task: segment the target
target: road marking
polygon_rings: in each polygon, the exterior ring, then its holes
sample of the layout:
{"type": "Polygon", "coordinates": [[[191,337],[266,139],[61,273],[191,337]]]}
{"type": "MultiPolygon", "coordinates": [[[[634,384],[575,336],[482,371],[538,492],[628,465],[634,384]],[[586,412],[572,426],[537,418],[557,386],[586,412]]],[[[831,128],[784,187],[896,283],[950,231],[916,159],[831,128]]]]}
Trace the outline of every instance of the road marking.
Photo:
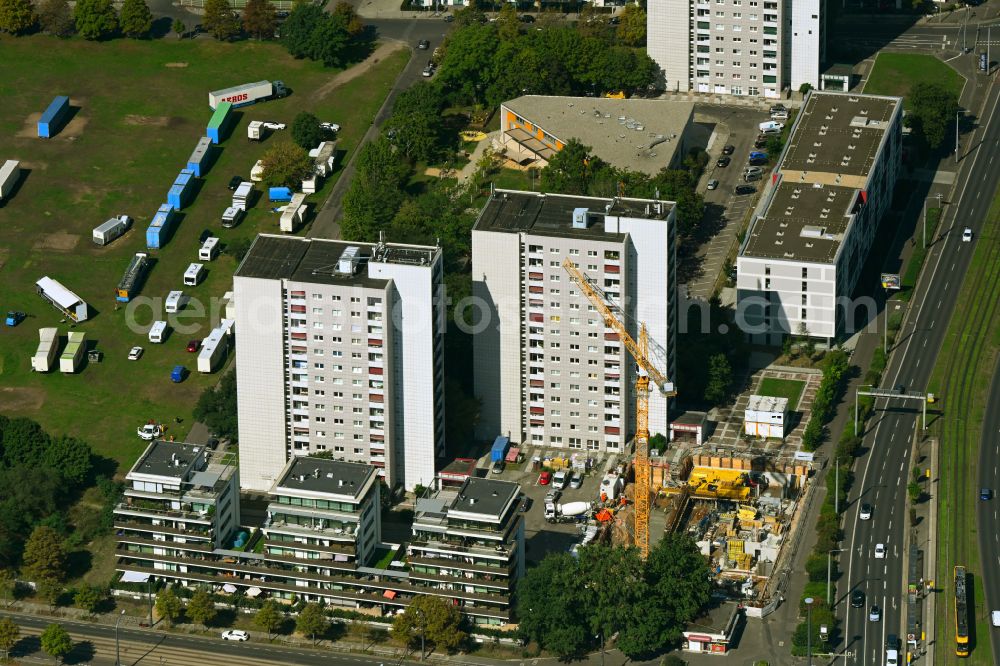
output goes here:
{"type": "Polygon", "coordinates": [[[889,531],[891,532],[892,526],[892,522],[890,519],[888,526],[889,531]]]}
{"type": "Polygon", "coordinates": [[[914,368],[919,367],[920,361],[921,360],[918,356],[915,366],[916,367],[914,368]]]}
{"type": "Polygon", "coordinates": [[[956,263],[952,263],[949,270],[952,271],[954,271],[956,263]]]}

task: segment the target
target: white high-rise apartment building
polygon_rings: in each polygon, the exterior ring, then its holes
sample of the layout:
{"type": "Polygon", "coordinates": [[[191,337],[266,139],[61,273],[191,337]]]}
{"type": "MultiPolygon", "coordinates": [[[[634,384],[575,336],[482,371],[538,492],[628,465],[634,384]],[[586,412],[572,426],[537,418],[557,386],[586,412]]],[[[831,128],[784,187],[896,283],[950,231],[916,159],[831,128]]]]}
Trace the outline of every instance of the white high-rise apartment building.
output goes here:
{"type": "Polygon", "coordinates": [[[234,275],[234,295],[239,341],[236,354],[241,485],[244,490],[267,492],[291,456],[327,451],[344,461],[369,463],[380,468],[390,486],[429,484],[435,476],[435,460],[444,450],[444,402],[442,265],[440,248],[383,243],[368,244],[260,234],[234,275]]]}
{"type": "MultiPolygon", "coordinates": [[[[600,312],[570,279],[562,264],[568,258],[614,302],[624,309],[626,326],[631,336],[638,336],[638,322],[644,322],[653,345],[663,352],[655,361],[671,380],[675,373],[677,320],[675,208],[670,202],[621,198],[611,199],[496,190],[482,210],[473,230],[473,296],[482,312],[474,337],[475,391],[482,404],[476,435],[485,440],[502,433],[517,442],[556,448],[622,452],[634,433],[634,362],[614,328],[606,325],[600,312]]],[[[668,399],[653,391],[649,413],[649,432],[668,434],[668,399]]]]}
{"type": "Polygon", "coordinates": [[[649,54],[662,70],[666,90],[779,98],[787,88],[795,91],[805,82],[819,89],[820,66],[825,56],[825,0],[650,0],[647,9],[647,48],[649,54]]]}

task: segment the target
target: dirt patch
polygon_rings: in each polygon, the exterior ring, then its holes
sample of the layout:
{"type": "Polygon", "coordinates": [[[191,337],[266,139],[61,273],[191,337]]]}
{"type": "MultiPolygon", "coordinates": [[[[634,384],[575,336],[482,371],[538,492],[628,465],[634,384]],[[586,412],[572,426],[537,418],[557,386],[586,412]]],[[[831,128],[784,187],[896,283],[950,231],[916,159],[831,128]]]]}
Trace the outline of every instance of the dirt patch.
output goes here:
{"type": "Polygon", "coordinates": [[[36,170],[45,171],[49,165],[45,162],[21,161],[21,167],[24,169],[32,170],[32,171],[36,170]]]}
{"type": "Polygon", "coordinates": [[[17,134],[16,136],[20,138],[37,138],[37,124],[42,114],[41,112],[36,112],[31,114],[24,120],[22,128],[17,134]]]}
{"type": "Polygon", "coordinates": [[[158,127],[165,128],[171,124],[171,118],[162,116],[148,116],[129,114],[124,117],[124,122],[129,125],[158,127]]]}
{"type": "Polygon", "coordinates": [[[13,388],[15,387],[0,387],[0,401],[4,406],[5,411],[14,412],[26,412],[39,410],[45,402],[45,393],[42,389],[25,387],[13,388]]]}
{"type": "Polygon", "coordinates": [[[407,48],[404,43],[393,40],[387,40],[379,45],[373,53],[363,61],[337,74],[331,79],[316,89],[310,97],[310,102],[314,103],[320,101],[328,94],[340,86],[368,72],[378,63],[388,57],[397,50],[407,48]]]}
{"type": "Polygon", "coordinates": [[[71,234],[61,231],[45,235],[42,239],[34,244],[33,249],[40,250],[47,250],[67,252],[73,250],[80,241],[80,236],[76,234],[71,234]]]}
{"type": "Polygon", "coordinates": [[[89,118],[82,116],[78,113],[60,130],[54,139],[61,139],[74,140],[82,135],[85,128],[89,121],[89,118]]]}
{"type": "Polygon", "coordinates": [[[170,68],[185,68],[189,66],[189,62],[169,62],[165,63],[165,67],[170,68]]]}

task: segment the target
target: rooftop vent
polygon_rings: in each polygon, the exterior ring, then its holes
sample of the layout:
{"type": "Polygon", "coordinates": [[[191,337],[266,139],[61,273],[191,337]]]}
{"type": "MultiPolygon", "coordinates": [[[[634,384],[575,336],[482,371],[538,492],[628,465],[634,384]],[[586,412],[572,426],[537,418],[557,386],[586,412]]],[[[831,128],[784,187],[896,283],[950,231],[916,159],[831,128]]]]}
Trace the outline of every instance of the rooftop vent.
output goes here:
{"type": "Polygon", "coordinates": [[[319,468],[315,468],[313,473],[314,477],[314,478],[319,479],[321,476],[321,471],[319,468]]]}
{"type": "Polygon", "coordinates": [[[360,261],[360,248],[357,246],[349,246],[344,251],[339,258],[337,268],[337,273],[347,275],[353,275],[356,271],[360,261]]]}
{"type": "Polygon", "coordinates": [[[831,111],[832,113],[836,113],[837,112],[839,107],[833,106],[835,107],[831,107],[831,111]]]}
{"type": "Polygon", "coordinates": [[[849,101],[853,103],[856,103],[860,101],[858,97],[857,97],[851,96],[853,97],[849,97],[849,101]]]}
{"type": "Polygon", "coordinates": [[[468,497],[468,502],[470,505],[474,505],[477,501],[478,500],[474,497],[470,497],[469,499],[468,497]]]}
{"type": "Polygon", "coordinates": [[[573,210],[573,215],[572,228],[577,229],[587,229],[589,226],[589,209],[580,207],[573,210]]]}
{"type": "Polygon", "coordinates": [[[800,232],[800,237],[813,238],[822,238],[826,233],[826,229],[827,228],[813,225],[804,225],[800,232]]]}

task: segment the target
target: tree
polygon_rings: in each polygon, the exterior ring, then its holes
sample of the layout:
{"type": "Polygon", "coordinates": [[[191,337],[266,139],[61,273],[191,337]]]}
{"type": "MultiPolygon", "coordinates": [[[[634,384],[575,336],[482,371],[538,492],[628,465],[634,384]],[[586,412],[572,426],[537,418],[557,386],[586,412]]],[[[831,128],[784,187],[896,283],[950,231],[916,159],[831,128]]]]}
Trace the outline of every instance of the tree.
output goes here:
{"type": "Polygon", "coordinates": [[[20,35],[28,32],[36,25],[36,17],[30,0],[0,0],[0,31],[16,35],[20,35]]]}
{"type": "Polygon", "coordinates": [[[517,594],[521,633],[528,639],[536,642],[563,660],[582,655],[594,639],[589,630],[588,610],[584,603],[578,561],[567,553],[556,553],[546,557],[535,567],[530,569],[518,585],[517,594]]]}
{"type": "Polygon", "coordinates": [[[708,383],[705,392],[705,400],[715,405],[720,405],[725,402],[729,394],[729,388],[732,382],[732,370],[726,354],[719,353],[709,358],[708,383]]]}
{"type": "Polygon", "coordinates": [[[955,122],[959,108],[957,94],[938,82],[921,82],[913,86],[908,97],[909,109],[907,120],[913,129],[923,136],[929,147],[936,150],[943,145],[955,122]]]}
{"type": "Polygon", "coordinates": [[[93,466],[93,453],[91,447],[85,441],[72,437],[63,436],[51,439],[42,459],[43,464],[57,471],[70,488],[82,487],[89,477],[93,466]]]}
{"type": "Polygon", "coordinates": [[[302,181],[314,173],[315,166],[313,160],[304,149],[288,141],[284,141],[267,150],[262,157],[262,165],[263,169],[262,178],[266,185],[270,187],[284,186],[298,189],[302,181]]]}
{"type": "Polygon", "coordinates": [[[207,31],[220,41],[228,41],[240,33],[240,22],[238,17],[231,7],[228,0],[205,0],[203,24],[207,31]]]}
{"type": "Polygon", "coordinates": [[[174,19],[171,26],[173,31],[178,37],[182,37],[186,30],[186,25],[179,19],[174,19]]]}
{"type": "Polygon", "coordinates": [[[185,615],[193,622],[203,625],[207,625],[217,616],[217,611],[213,597],[205,588],[198,588],[189,600],[185,610],[185,615]]]}
{"type": "Polygon", "coordinates": [[[421,82],[401,92],[396,99],[387,126],[392,132],[392,143],[405,155],[411,159],[429,161],[439,153],[440,147],[441,112],[446,102],[441,86],[434,83],[421,82]]]}
{"type": "MultiPolygon", "coordinates": [[[[206,424],[211,431],[219,437],[227,439],[234,443],[238,441],[236,377],[235,369],[223,376],[217,387],[207,387],[199,398],[193,413],[195,419],[206,424]]],[[[227,252],[233,254],[237,261],[241,261],[249,249],[249,245],[245,244],[241,246],[237,241],[232,241],[227,247],[227,252]]]]}
{"type": "Polygon", "coordinates": [[[351,38],[347,31],[343,16],[336,16],[324,14],[322,19],[313,28],[310,34],[308,44],[309,57],[320,62],[329,67],[341,66],[345,63],[347,51],[351,38]]]}
{"type": "Polygon", "coordinates": [[[914,482],[910,482],[907,486],[907,490],[911,503],[916,503],[920,501],[923,492],[921,487],[918,483],[914,482]]]}
{"type": "Polygon", "coordinates": [[[268,640],[271,640],[271,635],[281,626],[285,619],[285,613],[273,599],[268,599],[263,604],[253,618],[255,625],[266,632],[268,640]]]}
{"type": "Polygon", "coordinates": [[[620,21],[616,29],[616,36],[619,42],[626,46],[633,47],[645,46],[647,34],[647,14],[639,5],[628,3],[619,16],[620,21]]]}
{"type": "Polygon", "coordinates": [[[365,27],[352,4],[341,0],[335,6],[331,14],[336,19],[344,26],[348,34],[353,38],[358,38],[364,33],[365,27]]]}
{"type": "Polygon", "coordinates": [[[118,29],[118,18],[111,0],[77,0],[74,12],[75,23],[77,32],[87,40],[101,40],[111,37],[118,29]]]}
{"type": "Polygon", "coordinates": [[[292,11],[282,25],[281,34],[281,42],[292,56],[296,58],[310,57],[310,40],[314,26],[324,20],[325,14],[319,5],[306,2],[299,2],[294,4],[292,11]]]}
{"type": "Polygon", "coordinates": [[[434,648],[439,648],[449,652],[456,650],[466,640],[466,633],[461,629],[462,617],[458,610],[452,605],[440,597],[427,595],[417,595],[403,613],[395,617],[391,632],[396,639],[411,643],[420,636],[434,648]]]}
{"type": "Polygon", "coordinates": [[[39,526],[34,529],[25,545],[22,569],[25,576],[34,581],[50,580],[61,581],[65,579],[66,555],[63,540],[55,530],[46,526],[39,526]]]}
{"type": "Polygon", "coordinates": [[[62,37],[66,37],[73,33],[73,14],[67,0],[44,0],[39,7],[38,20],[42,29],[52,35],[62,37]]]}
{"type": "Polygon", "coordinates": [[[296,630],[305,636],[309,636],[311,640],[315,641],[317,635],[321,636],[325,634],[329,627],[329,623],[323,609],[319,604],[309,602],[299,614],[296,621],[296,630]]]}
{"type": "Polygon", "coordinates": [[[813,87],[810,83],[805,82],[800,85],[799,90],[799,94],[806,95],[809,91],[813,89],[813,87]]]}
{"type": "Polygon", "coordinates": [[[145,0],[124,0],[119,15],[119,22],[123,33],[132,38],[139,38],[147,36],[152,28],[153,16],[145,0]]]}
{"type": "Polygon", "coordinates": [[[499,39],[503,42],[511,42],[517,40],[520,36],[520,21],[515,3],[504,3],[496,19],[495,24],[497,28],[499,39]]]}
{"type": "Polygon", "coordinates": [[[58,603],[64,591],[63,583],[53,578],[43,578],[36,581],[36,590],[37,596],[51,606],[55,607],[58,603]]]}
{"type": "Polygon", "coordinates": [[[0,620],[0,647],[3,651],[5,660],[9,659],[9,652],[18,641],[20,634],[20,630],[18,625],[13,620],[8,617],[2,617],[0,620]]]}
{"type": "Polygon", "coordinates": [[[303,149],[310,150],[318,146],[318,144],[324,140],[326,133],[319,125],[320,121],[314,114],[307,112],[300,112],[295,117],[291,126],[291,135],[294,142],[303,149]]]}
{"type": "Polygon", "coordinates": [[[40,639],[42,650],[61,663],[64,657],[72,651],[73,647],[73,643],[71,638],[67,631],[59,624],[49,624],[41,635],[40,639]]]}
{"type": "Polygon", "coordinates": [[[103,589],[93,586],[85,585],[78,589],[74,595],[73,602],[75,606],[90,613],[94,613],[107,596],[103,589]]]}
{"type": "Polygon", "coordinates": [[[155,607],[157,614],[171,624],[179,617],[183,609],[182,603],[172,588],[166,587],[157,594],[155,603],[155,607]]]}
{"type": "Polygon", "coordinates": [[[541,186],[543,191],[566,194],[575,194],[582,195],[587,194],[591,173],[597,159],[590,155],[591,148],[582,144],[579,140],[572,138],[563,147],[550,158],[547,165],[541,172],[541,186]]]}
{"type": "Polygon", "coordinates": [[[259,39],[273,37],[277,24],[276,12],[272,3],[268,0],[247,0],[243,13],[243,30],[259,39]]]}
{"type": "Polygon", "coordinates": [[[363,241],[373,241],[378,239],[378,232],[389,226],[403,199],[402,188],[409,174],[409,166],[399,159],[393,146],[384,135],[364,145],[358,154],[357,172],[343,201],[343,218],[341,222],[342,238],[346,240],[363,241]]]}

